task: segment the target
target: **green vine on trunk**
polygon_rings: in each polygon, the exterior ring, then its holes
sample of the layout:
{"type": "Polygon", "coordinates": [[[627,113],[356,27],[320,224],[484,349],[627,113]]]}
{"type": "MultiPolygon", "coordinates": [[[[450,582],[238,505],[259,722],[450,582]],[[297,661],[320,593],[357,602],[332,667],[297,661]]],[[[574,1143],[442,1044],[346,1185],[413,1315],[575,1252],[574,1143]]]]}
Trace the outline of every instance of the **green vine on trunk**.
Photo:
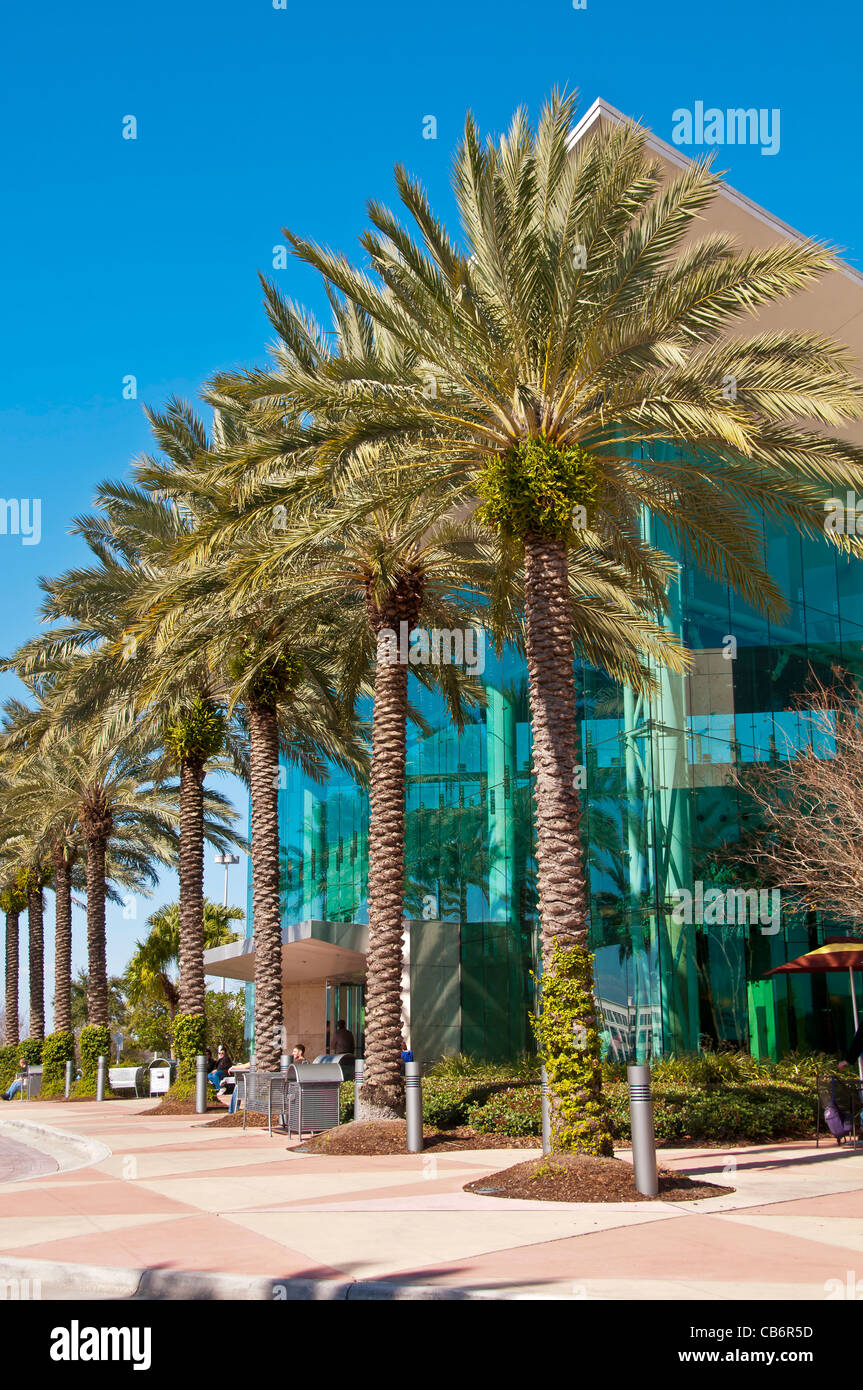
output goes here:
{"type": "Polygon", "coordinates": [[[599,495],[599,474],[594,458],[578,444],[559,445],[542,435],[520,442],[505,453],[493,456],[485,465],[478,481],[477,491],[483,501],[476,514],[479,520],[508,538],[523,542],[529,536],[538,540],[576,542],[579,531],[590,525],[596,509],[599,495]]]}
{"type": "Polygon", "coordinates": [[[178,1062],[177,1075],[169,1093],[171,1099],[194,1099],[196,1082],[196,1060],[198,1055],[205,1053],[207,1026],[205,1016],[188,1013],[177,1013],[172,1022],[172,1039],[178,1062]]]}
{"type": "Polygon", "coordinates": [[[545,1064],[549,1084],[552,1125],[552,1149],[559,1151],[576,1152],[598,1156],[613,1156],[609,1111],[602,1092],[600,1036],[593,987],[593,956],[582,946],[565,947],[555,941],[549,967],[543,970],[541,981],[541,1015],[532,1022],[540,1054],[545,1064]]]}
{"type": "Polygon", "coordinates": [[[79,1046],[82,1076],[75,1088],[75,1095],[81,1097],[96,1096],[98,1060],[100,1055],[106,1056],[106,1092],[107,1090],[107,1062],[110,1058],[111,1039],[109,1025],[87,1025],[81,1029],[79,1037],[79,1046]]]}

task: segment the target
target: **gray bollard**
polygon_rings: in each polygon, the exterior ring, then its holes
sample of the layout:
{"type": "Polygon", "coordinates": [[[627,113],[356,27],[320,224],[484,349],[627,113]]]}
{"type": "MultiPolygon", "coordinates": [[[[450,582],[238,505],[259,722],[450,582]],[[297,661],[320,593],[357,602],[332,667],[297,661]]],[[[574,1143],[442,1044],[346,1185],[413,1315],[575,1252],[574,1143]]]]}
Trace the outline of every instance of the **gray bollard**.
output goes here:
{"type": "Polygon", "coordinates": [[[646,1065],[628,1065],[627,1070],[630,1105],[634,1175],[637,1190],[644,1195],[654,1197],[658,1195],[658,1177],[656,1157],[653,1115],[653,1105],[650,1086],[650,1068],[646,1065]]]}
{"type": "Polygon", "coordinates": [[[288,1069],[291,1064],[292,1060],[290,1053],[282,1053],[280,1056],[280,1064],[279,1069],[281,1075],[284,1079],[287,1075],[288,1069]]]}
{"type": "Polygon", "coordinates": [[[205,1113],[207,1106],[207,1086],[208,1080],[205,1054],[197,1054],[196,1059],[195,1111],[199,1114],[205,1113]]]}
{"type": "Polygon", "coordinates": [[[420,1062],[405,1062],[407,1141],[407,1152],[418,1153],[423,1151],[422,1101],[422,1090],[420,1062]]]}
{"type": "Polygon", "coordinates": [[[97,1058],[97,1073],[96,1096],[97,1102],[102,1102],[105,1098],[106,1070],[106,1056],[103,1054],[97,1058]]]}
{"type": "Polygon", "coordinates": [[[65,1066],[65,1098],[69,1098],[71,1089],[73,1073],[73,1064],[71,1060],[67,1060],[65,1066]]]}
{"type": "Polygon", "coordinates": [[[548,1079],[544,1064],[541,1068],[541,1118],[542,1152],[546,1156],[551,1150],[551,1126],[548,1079]]]}
{"type": "Polygon", "coordinates": [[[363,1083],[364,1059],[357,1057],[355,1061],[354,1094],[354,1123],[360,1120],[361,1105],[359,1095],[359,1090],[363,1083]]]}

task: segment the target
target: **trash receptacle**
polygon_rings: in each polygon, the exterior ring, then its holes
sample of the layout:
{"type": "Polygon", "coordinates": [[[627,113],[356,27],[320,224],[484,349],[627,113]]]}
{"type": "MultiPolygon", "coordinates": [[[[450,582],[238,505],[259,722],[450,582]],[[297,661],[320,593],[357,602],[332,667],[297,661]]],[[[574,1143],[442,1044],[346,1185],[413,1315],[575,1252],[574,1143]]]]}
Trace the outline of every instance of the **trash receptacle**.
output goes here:
{"type": "Polygon", "coordinates": [[[173,1077],[174,1065],[168,1059],[156,1058],[149,1065],[149,1092],[150,1096],[166,1094],[170,1088],[173,1077]]]}
{"type": "Polygon", "coordinates": [[[344,1081],[353,1081],[355,1074],[355,1055],[350,1053],[341,1053],[339,1054],[321,1054],[314,1058],[312,1065],[318,1065],[328,1063],[335,1063],[341,1067],[344,1081]]]}
{"type": "Polygon", "coordinates": [[[339,1107],[340,1087],[344,1079],[342,1068],[336,1062],[293,1063],[288,1068],[285,1090],[286,1124],[289,1134],[296,1132],[300,1139],[304,1133],[316,1133],[337,1126],[339,1122],[339,1107]]]}

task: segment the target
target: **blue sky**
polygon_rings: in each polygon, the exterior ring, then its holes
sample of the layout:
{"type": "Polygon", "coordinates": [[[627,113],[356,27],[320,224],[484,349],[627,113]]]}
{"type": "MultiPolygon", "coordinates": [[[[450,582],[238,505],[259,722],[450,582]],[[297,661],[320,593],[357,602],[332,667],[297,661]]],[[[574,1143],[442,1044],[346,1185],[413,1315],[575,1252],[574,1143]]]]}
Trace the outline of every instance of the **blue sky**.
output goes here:
{"type": "MultiPolygon", "coordinates": [[[[860,267],[861,191],[857,165],[859,8],[849,0],[832,0],[828,24],[803,0],[727,0],[722,6],[684,7],[669,1],[591,0],[577,11],[570,0],[457,0],[406,6],[403,0],[315,5],[267,0],[72,5],[45,0],[37,6],[13,6],[4,18],[2,84],[4,216],[0,220],[3,332],[0,336],[0,493],[42,498],[42,536],[37,546],[0,534],[0,651],[7,653],[33,632],[40,574],[57,572],[83,559],[80,543],[66,533],[71,516],[87,509],[97,481],[122,475],[131,459],[149,446],[141,403],[159,404],[170,392],[191,395],[213,369],[260,360],[268,337],[255,270],[272,272],[287,293],[323,313],[323,298],[311,272],[296,262],[273,272],[272,255],[283,225],[351,253],[370,197],[391,201],[391,166],[400,160],[427,185],[434,207],[454,223],[448,180],[451,156],[469,107],[485,130],[501,130],[519,103],[535,111],[554,84],[580,90],[583,110],[599,95],[670,140],[675,109],[704,106],[780,109],[782,146],[774,157],[747,146],[718,151],[731,183],[794,227],[836,243],[860,267]],[[137,140],[122,139],[123,119],[137,120],[137,140]],[[437,140],[423,139],[424,117],[437,121],[437,140]],[[137,399],[123,399],[123,380],[137,379],[137,399]]],[[[109,917],[109,969],[120,971],[152,905],[176,895],[168,879],[131,922],[114,909],[109,917]]],[[[244,901],[245,865],[233,872],[233,901],[244,901]]],[[[85,960],[81,914],[77,917],[75,966],[85,960]]],[[[207,891],[221,897],[221,872],[208,867],[207,891]]],[[[47,999],[51,999],[53,944],[48,926],[47,999]]],[[[0,694],[11,694],[15,682],[3,677],[0,694]]]]}

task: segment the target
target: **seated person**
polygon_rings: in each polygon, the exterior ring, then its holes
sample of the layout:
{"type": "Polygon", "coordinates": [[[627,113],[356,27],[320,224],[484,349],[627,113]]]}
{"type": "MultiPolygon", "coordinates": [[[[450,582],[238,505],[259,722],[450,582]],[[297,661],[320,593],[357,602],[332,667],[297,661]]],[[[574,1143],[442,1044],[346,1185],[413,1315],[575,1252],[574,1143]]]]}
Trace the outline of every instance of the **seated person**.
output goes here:
{"type": "Polygon", "coordinates": [[[223,1044],[218,1046],[218,1056],[215,1067],[208,1075],[209,1082],[218,1088],[221,1087],[222,1081],[225,1075],[229,1073],[231,1066],[231,1060],[223,1044]]]}
{"type": "Polygon", "coordinates": [[[235,1078],[240,1073],[250,1071],[250,1063],[239,1063],[231,1066],[228,1073],[224,1077],[216,1098],[219,1103],[228,1107],[229,1113],[235,1113],[239,1107],[240,1087],[235,1078]]]}

